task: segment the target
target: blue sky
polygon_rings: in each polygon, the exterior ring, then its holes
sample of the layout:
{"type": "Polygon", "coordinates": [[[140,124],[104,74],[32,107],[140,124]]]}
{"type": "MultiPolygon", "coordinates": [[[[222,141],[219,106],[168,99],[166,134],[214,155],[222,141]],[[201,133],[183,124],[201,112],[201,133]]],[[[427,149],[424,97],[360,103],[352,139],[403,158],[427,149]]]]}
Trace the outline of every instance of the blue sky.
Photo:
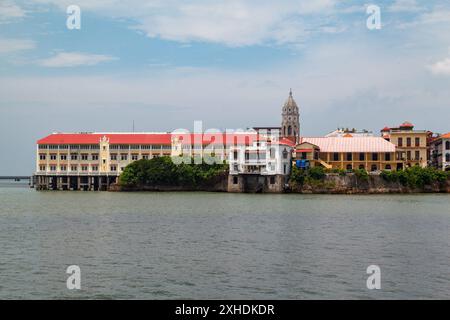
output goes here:
{"type": "Polygon", "coordinates": [[[256,125],[279,125],[281,107],[291,87],[301,112],[301,129],[303,136],[322,135],[340,126],[362,128],[377,131],[386,125],[395,125],[406,120],[414,123],[418,129],[446,132],[450,131],[450,7],[449,1],[425,1],[403,0],[390,1],[284,0],[279,1],[243,0],[193,1],[171,0],[128,1],[108,0],[0,0],[0,147],[9,152],[0,154],[0,174],[27,174],[33,171],[35,140],[54,131],[130,131],[134,120],[138,131],[170,131],[177,128],[192,129],[194,120],[203,120],[205,128],[244,128],[256,125]],[[74,4],[81,8],[81,30],[68,30],[66,26],[66,7],[74,4]],[[368,4],[378,5],[381,9],[382,29],[370,31],[366,26],[368,4]]]}

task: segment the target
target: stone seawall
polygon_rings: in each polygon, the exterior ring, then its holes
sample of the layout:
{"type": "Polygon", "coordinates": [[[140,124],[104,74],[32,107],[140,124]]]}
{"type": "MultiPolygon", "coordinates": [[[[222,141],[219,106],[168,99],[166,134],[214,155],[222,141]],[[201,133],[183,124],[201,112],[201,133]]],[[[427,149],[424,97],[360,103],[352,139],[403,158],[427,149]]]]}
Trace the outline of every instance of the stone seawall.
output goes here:
{"type": "Polygon", "coordinates": [[[426,185],[422,188],[412,188],[405,186],[398,182],[388,182],[378,175],[369,175],[367,180],[362,179],[353,174],[342,176],[335,174],[327,174],[323,180],[315,180],[306,182],[302,185],[290,185],[285,189],[279,186],[283,186],[280,181],[273,185],[279,187],[278,189],[260,188],[244,188],[242,183],[234,184],[232,176],[225,174],[213,178],[208,183],[197,186],[157,185],[135,186],[127,186],[111,185],[109,191],[164,191],[168,192],[185,191],[231,192],[240,193],[255,193],[259,192],[264,193],[281,193],[285,192],[292,193],[315,194],[363,194],[416,193],[450,193],[450,179],[445,184],[434,183],[430,185],[426,185]]]}
{"type": "Polygon", "coordinates": [[[359,178],[355,175],[349,175],[341,176],[337,174],[328,174],[323,180],[306,183],[300,186],[291,185],[289,191],[294,193],[317,194],[378,194],[401,193],[450,193],[450,179],[445,183],[441,184],[437,182],[429,185],[426,185],[422,188],[412,188],[403,185],[399,182],[391,182],[384,180],[380,175],[369,175],[368,179],[366,180],[359,178]]]}

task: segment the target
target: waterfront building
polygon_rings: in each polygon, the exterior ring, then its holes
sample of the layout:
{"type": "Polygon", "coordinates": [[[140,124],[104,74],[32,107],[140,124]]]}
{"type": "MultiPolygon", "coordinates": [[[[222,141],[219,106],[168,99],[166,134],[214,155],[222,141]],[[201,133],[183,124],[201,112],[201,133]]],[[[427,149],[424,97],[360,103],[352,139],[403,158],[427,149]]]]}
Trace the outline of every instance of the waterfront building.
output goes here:
{"type": "Polygon", "coordinates": [[[191,156],[204,156],[206,152],[215,156],[221,161],[227,160],[230,144],[251,144],[256,138],[256,133],[210,134],[144,133],[113,133],[55,133],[37,141],[35,182],[37,189],[78,190],[107,190],[111,184],[118,182],[118,177],[129,163],[142,159],[151,159],[155,157],[184,155],[191,156]]]}
{"type": "Polygon", "coordinates": [[[398,169],[401,163],[395,159],[395,154],[396,150],[395,145],[380,137],[372,137],[302,137],[300,143],[294,148],[294,160],[308,160],[310,167],[321,166],[330,169],[342,169],[346,170],[363,169],[373,172],[373,171],[398,169]]]}
{"type": "Polygon", "coordinates": [[[292,159],[292,151],[293,145],[292,141],[286,138],[282,138],[278,140],[278,136],[271,137],[260,136],[250,145],[243,144],[231,146],[229,154],[229,185],[228,190],[231,192],[243,192],[247,191],[260,192],[278,192],[282,191],[291,171],[292,159]]]}
{"type": "Polygon", "coordinates": [[[445,171],[450,171],[450,133],[446,133],[437,137],[432,140],[430,144],[431,152],[431,159],[430,161],[432,166],[438,169],[445,171]]]}
{"type": "Polygon", "coordinates": [[[404,168],[418,165],[426,168],[429,157],[429,144],[432,133],[430,131],[422,130],[414,130],[414,125],[408,122],[404,122],[400,126],[391,128],[390,127],[386,127],[381,130],[381,136],[392,143],[396,146],[396,159],[402,162],[404,168]]]}

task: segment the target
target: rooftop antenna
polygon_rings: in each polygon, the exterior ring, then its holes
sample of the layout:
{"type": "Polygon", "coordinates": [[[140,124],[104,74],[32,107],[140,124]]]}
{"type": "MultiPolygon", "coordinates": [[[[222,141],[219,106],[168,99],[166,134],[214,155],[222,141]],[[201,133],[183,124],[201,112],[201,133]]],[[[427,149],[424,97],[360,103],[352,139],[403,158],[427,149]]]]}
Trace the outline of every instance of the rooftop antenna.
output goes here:
{"type": "Polygon", "coordinates": [[[135,124],[133,119],[132,131],[134,134],[135,130],[135,124]]]}

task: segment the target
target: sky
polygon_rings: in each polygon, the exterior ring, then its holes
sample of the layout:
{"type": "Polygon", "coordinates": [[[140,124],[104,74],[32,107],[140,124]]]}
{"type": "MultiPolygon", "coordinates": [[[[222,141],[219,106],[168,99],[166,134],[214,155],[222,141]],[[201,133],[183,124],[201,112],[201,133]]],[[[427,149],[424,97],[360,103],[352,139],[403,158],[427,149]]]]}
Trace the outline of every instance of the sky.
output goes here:
{"type": "Polygon", "coordinates": [[[202,120],[204,128],[235,129],[256,126],[280,126],[281,108],[291,88],[300,110],[301,134],[305,136],[321,136],[339,127],[367,129],[377,133],[385,126],[394,126],[408,120],[418,128],[443,133],[450,131],[450,2],[442,0],[419,1],[411,0],[371,1],[339,0],[190,0],[69,0],[0,0],[0,175],[30,175],[35,169],[36,140],[54,132],[107,131],[132,131],[134,121],[135,131],[170,131],[180,128],[193,129],[193,121],[202,120]],[[81,29],[67,29],[67,7],[77,5],[81,11],[81,29]],[[369,4],[380,7],[381,25],[379,29],[369,29],[367,25],[369,4]]]}

